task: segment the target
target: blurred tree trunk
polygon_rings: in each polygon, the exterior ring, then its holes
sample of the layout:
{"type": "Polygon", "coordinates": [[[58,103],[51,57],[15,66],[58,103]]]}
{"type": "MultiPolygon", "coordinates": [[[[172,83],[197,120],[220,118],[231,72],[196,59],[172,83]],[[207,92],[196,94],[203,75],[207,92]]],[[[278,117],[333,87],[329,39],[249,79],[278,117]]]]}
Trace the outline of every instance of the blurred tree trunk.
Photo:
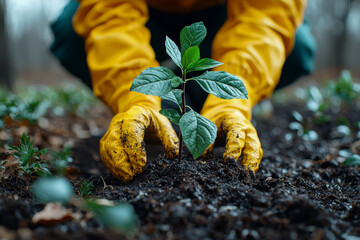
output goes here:
{"type": "Polygon", "coordinates": [[[344,10],[339,18],[339,20],[343,27],[342,31],[343,30],[335,40],[335,46],[337,46],[336,50],[335,51],[336,61],[336,65],[341,68],[345,67],[344,66],[346,56],[344,56],[347,33],[348,33],[347,24],[348,17],[351,9],[351,6],[353,2],[353,0],[347,0],[343,3],[345,4],[344,10]]]}
{"type": "Polygon", "coordinates": [[[0,0],[0,85],[6,86],[11,89],[12,85],[12,74],[10,57],[7,45],[7,34],[5,16],[5,0],[0,0]]]}

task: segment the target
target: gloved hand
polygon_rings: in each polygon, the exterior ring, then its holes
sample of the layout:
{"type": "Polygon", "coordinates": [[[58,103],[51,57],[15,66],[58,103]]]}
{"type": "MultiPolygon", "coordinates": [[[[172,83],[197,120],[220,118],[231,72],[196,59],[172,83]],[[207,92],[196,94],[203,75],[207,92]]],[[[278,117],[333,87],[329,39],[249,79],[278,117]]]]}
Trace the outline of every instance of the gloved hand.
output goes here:
{"type": "Polygon", "coordinates": [[[100,141],[100,152],[101,158],[107,168],[109,168],[113,175],[117,178],[123,181],[128,181],[132,179],[134,175],[141,173],[146,164],[146,156],[144,140],[145,131],[148,138],[160,140],[168,158],[172,158],[179,154],[178,138],[176,134],[167,118],[163,116],[159,113],[159,107],[150,107],[139,104],[131,107],[130,109],[125,112],[116,114],[111,121],[109,129],[100,141]]]}
{"type": "MultiPolygon", "coordinates": [[[[250,121],[251,117],[251,104],[250,100],[244,99],[238,99],[226,100],[220,99],[212,95],[209,95],[203,107],[201,114],[216,124],[218,131],[217,141],[221,141],[225,140],[225,150],[223,155],[224,161],[232,159],[238,162],[239,156],[243,155],[241,162],[245,167],[253,171],[257,171],[259,167],[263,153],[258,135],[256,130],[250,121]]],[[[213,149],[213,144],[208,147],[204,154],[205,155],[211,154],[213,149]]]]}

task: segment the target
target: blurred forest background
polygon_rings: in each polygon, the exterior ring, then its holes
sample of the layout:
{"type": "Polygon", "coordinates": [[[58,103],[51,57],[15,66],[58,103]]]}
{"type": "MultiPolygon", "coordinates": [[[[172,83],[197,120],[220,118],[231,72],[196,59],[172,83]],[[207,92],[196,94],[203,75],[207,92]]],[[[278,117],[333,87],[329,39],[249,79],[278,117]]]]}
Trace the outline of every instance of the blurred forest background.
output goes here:
{"type": "MultiPolygon", "coordinates": [[[[2,82],[16,80],[16,84],[27,82],[44,83],[62,81],[70,78],[60,66],[48,50],[53,38],[48,25],[57,17],[68,0],[0,0],[1,5],[0,26],[0,77],[2,82]]],[[[317,54],[315,75],[309,77],[318,79],[327,78],[338,75],[339,70],[345,68],[351,70],[355,76],[359,76],[360,63],[359,59],[360,51],[360,0],[309,0],[306,16],[312,26],[312,30],[317,42],[318,49],[317,54]]]]}

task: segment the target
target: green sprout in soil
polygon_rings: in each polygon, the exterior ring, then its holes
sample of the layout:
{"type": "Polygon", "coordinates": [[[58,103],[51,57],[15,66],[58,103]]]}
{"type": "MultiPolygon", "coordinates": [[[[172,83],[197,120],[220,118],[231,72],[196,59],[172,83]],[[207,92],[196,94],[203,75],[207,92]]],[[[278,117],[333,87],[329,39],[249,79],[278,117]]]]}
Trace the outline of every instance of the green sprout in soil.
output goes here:
{"type": "Polygon", "coordinates": [[[332,82],[329,86],[333,94],[347,104],[349,104],[353,102],[360,97],[360,84],[354,82],[353,78],[350,72],[346,70],[343,70],[340,75],[340,76],[336,82],[332,82]]]}
{"type": "Polygon", "coordinates": [[[167,54],[168,54],[181,71],[181,77],[176,76],[174,72],[167,68],[162,66],[145,69],[139,76],[135,78],[130,89],[132,91],[150,95],[158,96],[166,100],[174,102],[179,108],[178,110],[172,109],[163,109],[159,112],[168,118],[172,122],[180,127],[179,136],[180,143],[179,160],[182,156],[183,141],[184,142],[194,158],[198,158],[215,139],[217,133],[217,129],[216,125],[206,118],[194,111],[190,106],[186,105],[185,99],[186,89],[186,83],[190,81],[196,81],[202,88],[206,92],[222,99],[231,99],[236,98],[247,99],[248,97],[243,81],[236,76],[223,71],[207,71],[199,76],[187,78],[187,74],[194,72],[208,70],[223,64],[219,62],[208,58],[200,58],[200,53],[199,46],[205,37],[207,30],[202,22],[198,22],[182,29],[180,36],[181,52],[175,42],[166,36],[165,45],[167,54]]]}
{"type": "Polygon", "coordinates": [[[47,152],[47,148],[39,150],[37,147],[33,147],[33,143],[27,135],[24,132],[21,138],[19,146],[9,146],[10,150],[14,151],[12,154],[18,161],[19,168],[24,174],[27,178],[32,174],[36,174],[42,176],[48,176],[52,173],[48,170],[47,165],[43,159],[43,155],[47,152]]]}
{"type": "Polygon", "coordinates": [[[329,122],[330,121],[330,117],[325,113],[329,107],[327,102],[318,88],[314,86],[313,86],[309,88],[309,96],[306,103],[307,109],[309,109],[312,113],[312,121],[316,124],[324,124],[329,122]]]}
{"type": "Polygon", "coordinates": [[[93,183],[92,181],[88,182],[87,182],[85,178],[82,182],[82,183],[79,190],[80,196],[84,198],[88,198],[92,196],[93,183]]]}
{"type": "Polygon", "coordinates": [[[356,154],[352,154],[351,156],[347,157],[343,163],[343,165],[348,166],[359,166],[360,164],[360,155],[356,154]]]}
{"type": "Polygon", "coordinates": [[[312,121],[309,121],[305,118],[298,112],[297,111],[293,111],[292,114],[295,120],[295,121],[289,123],[289,127],[292,131],[293,130],[297,131],[297,135],[306,141],[314,141],[318,140],[319,136],[318,136],[317,132],[311,129],[313,124],[312,121]]]}
{"type": "Polygon", "coordinates": [[[64,175],[65,171],[68,166],[73,160],[71,156],[71,149],[69,145],[65,145],[63,150],[57,151],[52,150],[51,153],[50,151],[52,158],[51,156],[50,163],[52,168],[55,172],[55,174],[59,176],[64,175]]]}

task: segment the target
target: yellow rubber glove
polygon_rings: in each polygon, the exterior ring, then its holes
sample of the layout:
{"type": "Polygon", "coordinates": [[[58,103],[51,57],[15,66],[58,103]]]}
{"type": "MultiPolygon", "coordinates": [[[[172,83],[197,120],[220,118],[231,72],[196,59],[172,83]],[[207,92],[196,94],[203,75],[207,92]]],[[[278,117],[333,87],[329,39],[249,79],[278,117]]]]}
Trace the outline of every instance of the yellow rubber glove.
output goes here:
{"type": "Polygon", "coordinates": [[[148,16],[147,4],[145,0],[81,0],[79,7],[73,21],[73,25],[76,32],[84,37],[87,56],[87,60],[91,75],[94,94],[98,96],[104,103],[111,107],[115,114],[107,132],[100,141],[100,151],[101,159],[115,177],[123,181],[131,180],[135,174],[141,173],[146,163],[146,157],[144,141],[145,136],[161,142],[168,157],[172,158],[178,154],[178,139],[168,119],[159,114],[160,106],[160,98],[129,91],[133,80],[137,76],[148,67],[154,67],[159,65],[155,58],[154,52],[150,45],[150,32],[145,26],[148,16]]]}
{"type": "Polygon", "coordinates": [[[128,111],[115,115],[112,120],[109,129],[100,141],[100,152],[102,160],[107,168],[108,167],[114,176],[123,181],[128,181],[132,179],[135,174],[141,173],[146,164],[146,156],[144,140],[145,133],[154,140],[157,140],[161,142],[166,153],[169,158],[175,157],[179,152],[177,136],[167,118],[161,115],[158,111],[158,109],[140,106],[133,106],[128,111]]]}
{"type": "MultiPolygon", "coordinates": [[[[243,156],[241,162],[245,167],[253,171],[257,171],[259,167],[260,162],[263,155],[263,151],[256,130],[251,122],[251,101],[244,99],[238,99],[226,100],[220,99],[212,95],[209,95],[203,107],[201,114],[216,124],[218,131],[217,141],[225,142],[225,148],[223,156],[224,160],[226,161],[231,159],[237,161],[240,157],[242,153],[243,156]]],[[[204,154],[205,155],[212,153],[214,144],[211,144],[204,154]]],[[[248,91],[249,97],[252,94],[248,91]]]]}
{"type": "MultiPolygon", "coordinates": [[[[225,63],[214,70],[222,70],[238,76],[244,81],[249,96],[248,100],[235,99],[231,100],[223,100],[209,95],[203,106],[202,115],[213,121],[218,127],[218,137],[224,137],[226,142],[223,159],[233,159],[238,160],[241,154],[243,154],[242,164],[253,171],[257,171],[263,154],[256,130],[250,122],[252,107],[261,100],[270,96],[277,85],[286,56],[291,52],[293,45],[296,28],[301,24],[306,1],[302,0],[227,0],[228,16],[227,20],[215,37],[212,48],[213,59],[225,63]]],[[[207,152],[212,151],[210,146],[207,152]]]]}

